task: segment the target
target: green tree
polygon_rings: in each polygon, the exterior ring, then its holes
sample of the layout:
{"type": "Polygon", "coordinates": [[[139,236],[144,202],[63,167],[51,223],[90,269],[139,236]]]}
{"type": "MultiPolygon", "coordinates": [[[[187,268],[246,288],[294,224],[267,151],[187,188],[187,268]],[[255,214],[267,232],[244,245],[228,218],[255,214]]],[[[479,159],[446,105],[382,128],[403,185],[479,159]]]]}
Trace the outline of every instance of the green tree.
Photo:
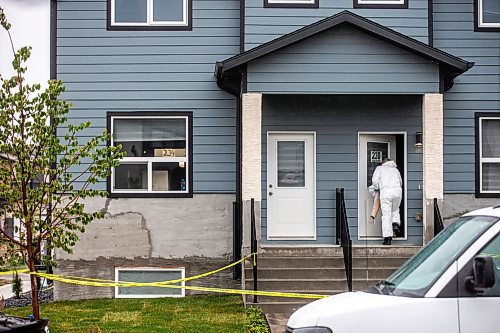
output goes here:
{"type": "MultiPolygon", "coordinates": [[[[108,147],[109,134],[104,130],[101,135],[82,140],[83,135],[90,126],[89,122],[74,125],[66,120],[71,105],[59,96],[65,89],[61,81],[49,80],[47,89],[41,90],[40,84],[28,84],[25,78],[27,70],[26,64],[31,52],[30,46],[15,50],[10,31],[11,25],[7,20],[3,9],[0,6],[0,24],[9,36],[13,57],[12,66],[16,75],[6,79],[0,74],[1,87],[0,92],[0,152],[7,156],[0,165],[0,196],[4,201],[4,213],[11,215],[20,222],[20,227],[15,230],[19,237],[13,237],[0,228],[0,237],[8,246],[8,258],[15,260],[23,259],[31,272],[35,272],[37,263],[46,264],[52,257],[43,254],[44,244],[50,243],[52,247],[61,249],[69,253],[78,239],[78,234],[84,232],[85,226],[94,220],[105,217],[103,212],[85,210],[84,199],[98,196],[103,197],[107,196],[107,192],[93,189],[92,185],[109,176],[112,168],[118,166],[118,160],[124,156],[120,147],[108,147]]],[[[35,275],[31,274],[32,308],[35,319],[39,319],[38,289],[35,275]]]]}

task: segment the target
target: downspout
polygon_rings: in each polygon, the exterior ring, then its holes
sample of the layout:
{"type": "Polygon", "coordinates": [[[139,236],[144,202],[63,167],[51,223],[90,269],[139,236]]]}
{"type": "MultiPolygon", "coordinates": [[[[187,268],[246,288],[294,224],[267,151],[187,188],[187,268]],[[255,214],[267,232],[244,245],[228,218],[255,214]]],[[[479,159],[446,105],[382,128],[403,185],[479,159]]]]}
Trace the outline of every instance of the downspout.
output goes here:
{"type": "Polygon", "coordinates": [[[433,24],[433,0],[428,0],[428,45],[432,47],[434,46],[434,40],[433,29],[434,31],[433,24]]]}
{"type": "MultiPolygon", "coordinates": [[[[57,80],[57,0],[50,0],[50,80],[57,80]]],[[[49,201],[47,216],[47,221],[49,225],[51,223],[52,209],[52,203],[53,202],[49,201]]],[[[47,248],[47,254],[52,260],[52,245],[49,239],[46,244],[47,248]]],[[[53,273],[52,265],[46,265],[46,271],[49,275],[53,273]]],[[[50,165],[51,170],[56,168],[56,157],[54,157],[54,162],[50,165]]],[[[50,119],[50,126],[52,127],[54,123],[52,116],[50,119]]],[[[54,128],[55,135],[57,136],[57,128],[54,128]]]]}

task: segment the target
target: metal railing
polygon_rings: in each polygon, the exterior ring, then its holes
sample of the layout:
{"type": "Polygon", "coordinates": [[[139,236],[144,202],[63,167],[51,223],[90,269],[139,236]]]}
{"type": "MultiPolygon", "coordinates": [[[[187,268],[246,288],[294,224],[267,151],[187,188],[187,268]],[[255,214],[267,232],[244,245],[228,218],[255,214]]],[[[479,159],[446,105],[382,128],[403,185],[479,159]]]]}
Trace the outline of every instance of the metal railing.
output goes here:
{"type": "MultiPolygon", "coordinates": [[[[258,269],[257,262],[257,256],[254,254],[257,253],[257,237],[256,233],[255,210],[255,202],[253,198],[251,200],[251,253],[253,254],[252,259],[253,286],[253,290],[256,291],[258,290],[258,280],[257,273],[258,269]]],[[[257,295],[254,295],[253,302],[257,304],[258,300],[257,295]]]]}
{"type": "Polygon", "coordinates": [[[348,290],[352,292],[352,241],[350,237],[349,227],[348,222],[346,211],[344,195],[344,188],[337,188],[336,191],[336,245],[340,244],[343,250],[343,256],[346,274],[348,290]]]}
{"type": "Polygon", "coordinates": [[[438,199],[436,198],[434,198],[434,236],[435,236],[441,231],[444,229],[444,226],[442,218],[438,204],[438,199]]]}

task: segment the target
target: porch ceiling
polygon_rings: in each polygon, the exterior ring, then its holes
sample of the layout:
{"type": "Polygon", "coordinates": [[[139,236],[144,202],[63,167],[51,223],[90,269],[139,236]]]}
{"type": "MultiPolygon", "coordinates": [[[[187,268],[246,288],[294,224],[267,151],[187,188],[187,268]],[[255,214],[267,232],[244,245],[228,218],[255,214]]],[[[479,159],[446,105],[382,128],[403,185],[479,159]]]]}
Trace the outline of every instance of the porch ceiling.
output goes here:
{"type": "Polygon", "coordinates": [[[215,74],[219,87],[224,90],[236,95],[241,94],[241,76],[247,69],[248,64],[285,48],[302,42],[327,30],[343,25],[347,25],[375,38],[393,45],[399,48],[438,64],[444,87],[451,86],[454,78],[470,69],[474,64],[435,48],[360,16],[344,10],[340,13],[312,24],[225,60],[216,63],[215,74]]]}

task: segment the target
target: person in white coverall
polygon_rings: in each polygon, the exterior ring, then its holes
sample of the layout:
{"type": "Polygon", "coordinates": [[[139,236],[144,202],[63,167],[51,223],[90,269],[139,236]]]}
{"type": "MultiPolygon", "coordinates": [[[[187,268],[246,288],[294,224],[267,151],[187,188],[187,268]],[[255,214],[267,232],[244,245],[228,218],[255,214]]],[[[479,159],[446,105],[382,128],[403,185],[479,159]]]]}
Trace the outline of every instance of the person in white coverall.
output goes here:
{"type": "Polygon", "coordinates": [[[372,183],[375,189],[379,189],[380,193],[380,200],[382,215],[382,234],[384,238],[383,245],[391,245],[393,234],[393,224],[397,228],[400,224],[400,217],[399,208],[402,197],[402,179],[399,171],[398,171],[396,163],[388,158],[384,158],[382,165],[378,166],[375,170],[372,177],[372,183]]]}

